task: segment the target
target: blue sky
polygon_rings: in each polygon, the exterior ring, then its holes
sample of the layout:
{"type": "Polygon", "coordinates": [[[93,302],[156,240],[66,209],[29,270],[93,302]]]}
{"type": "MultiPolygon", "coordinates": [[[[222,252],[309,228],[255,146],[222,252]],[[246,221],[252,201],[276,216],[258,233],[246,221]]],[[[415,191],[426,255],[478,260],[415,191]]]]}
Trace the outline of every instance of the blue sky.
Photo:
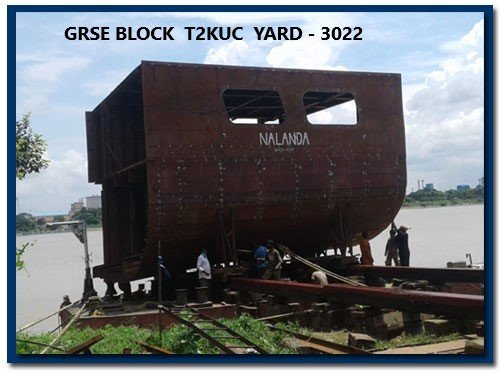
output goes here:
{"type": "Polygon", "coordinates": [[[47,157],[52,160],[49,168],[38,175],[31,175],[16,185],[21,211],[37,214],[67,212],[71,202],[88,195],[99,193],[100,187],[87,183],[86,167],[85,111],[92,110],[142,60],[149,60],[363,71],[402,73],[405,117],[408,171],[408,192],[417,187],[417,179],[435,183],[436,189],[447,190],[463,183],[475,186],[483,175],[484,162],[483,101],[484,75],[482,14],[472,13],[169,13],[18,13],[16,21],[16,115],[19,119],[24,113],[32,112],[32,127],[48,141],[47,157]],[[175,26],[176,41],[69,41],[64,38],[64,29],[70,26],[162,26],[175,26]],[[317,32],[321,26],[362,26],[364,41],[322,41],[318,38],[293,42],[273,41],[257,41],[250,29],[254,26],[300,26],[306,33],[317,32]],[[183,26],[243,26],[247,31],[244,41],[186,41],[183,26]]]}

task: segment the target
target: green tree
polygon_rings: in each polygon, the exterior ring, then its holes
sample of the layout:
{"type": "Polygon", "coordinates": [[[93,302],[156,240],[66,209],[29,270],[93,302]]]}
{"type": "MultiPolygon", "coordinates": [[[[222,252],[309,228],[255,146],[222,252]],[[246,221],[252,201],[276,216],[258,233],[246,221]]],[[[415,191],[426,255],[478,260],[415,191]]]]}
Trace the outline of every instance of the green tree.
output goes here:
{"type": "Polygon", "coordinates": [[[40,134],[33,132],[30,123],[30,113],[23,115],[22,120],[16,121],[16,177],[20,180],[24,179],[28,173],[38,173],[43,169],[48,167],[49,160],[43,158],[43,155],[47,148],[47,144],[40,134]]]}
{"type": "Polygon", "coordinates": [[[33,246],[35,244],[32,242],[27,242],[16,249],[16,269],[18,270],[25,269],[25,264],[23,259],[22,258],[23,255],[26,250],[29,246],[33,246]]]}
{"type": "MultiPolygon", "coordinates": [[[[49,160],[43,158],[43,155],[47,148],[47,144],[40,134],[33,132],[30,122],[30,113],[23,115],[21,120],[16,121],[16,178],[20,180],[24,179],[28,173],[39,173],[41,169],[48,168],[49,160]]],[[[29,242],[16,249],[16,267],[18,271],[24,268],[24,263],[22,257],[27,247],[33,245],[29,242]]],[[[18,230],[17,216],[16,218],[16,230],[18,230]]],[[[23,225],[27,225],[25,221],[23,225]]]]}
{"type": "Polygon", "coordinates": [[[36,227],[34,220],[32,216],[32,215],[26,213],[22,213],[17,215],[16,216],[16,231],[23,232],[27,232],[35,229],[36,227]]]}
{"type": "Polygon", "coordinates": [[[102,210],[100,209],[91,208],[87,208],[83,207],[80,211],[73,215],[72,219],[74,220],[78,220],[83,221],[88,225],[100,225],[102,222],[102,210]]]}

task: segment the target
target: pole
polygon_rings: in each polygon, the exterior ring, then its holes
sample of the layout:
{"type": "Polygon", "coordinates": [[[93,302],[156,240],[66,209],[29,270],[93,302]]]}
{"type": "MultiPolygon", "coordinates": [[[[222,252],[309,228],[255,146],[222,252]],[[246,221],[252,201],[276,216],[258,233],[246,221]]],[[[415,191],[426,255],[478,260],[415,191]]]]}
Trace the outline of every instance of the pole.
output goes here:
{"type": "MultiPolygon", "coordinates": [[[[162,307],[162,295],[163,291],[162,284],[162,275],[163,271],[162,267],[163,259],[161,255],[161,240],[158,240],[158,255],[157,259],[158,273],[158,305],[162,307]]],[[[162,312],[160,308],[158,311],[158,330],[160,343],[162,343],[162,331],[161,316],[162,312]]]]}
{"type": "MultiPolygon", "coordinates": [[[[161,306],[162,302],[162,295],[163,291],[162,284],[162,271],[163,273],[162,266],[162,259],[161,255],[159,255],[158,258],[158,302],[161,306]]],[[[159,240],[158,243],[158,254],[160,254],[161,254],[161,240],[159,240]]]]}
{"type": "Polygon", "coordinates": [[[83,220],[80,224],[82,227],[82,232],[84,248],[85,272],[84,286],[83,299],[85,299],[92,295],[96,294],[93,284],[90,267],[90,260],[88,247],[88,243],[86,223],[83,220]]]}
{"type": "Polygon", "coordinates": [[[18,330],[17,329],[16,333],[24,332],[23,331],[41,322],[46,320],[51,317],[67,309],[73,305],[73,304],[69,305],[68,305],[52,313],[47,316],[37,320],[22,327],[18,330]]]}
{"type": "Polygon", "coordinates": [[[62,336],[69,328],[79,317],[85,308],[86,307],[86,303],[84,303],[80,309],[71,320],[68,324],[48,345],[40,354],[46,354],[50,347],[55,345],[60,339],[62,336]]]}

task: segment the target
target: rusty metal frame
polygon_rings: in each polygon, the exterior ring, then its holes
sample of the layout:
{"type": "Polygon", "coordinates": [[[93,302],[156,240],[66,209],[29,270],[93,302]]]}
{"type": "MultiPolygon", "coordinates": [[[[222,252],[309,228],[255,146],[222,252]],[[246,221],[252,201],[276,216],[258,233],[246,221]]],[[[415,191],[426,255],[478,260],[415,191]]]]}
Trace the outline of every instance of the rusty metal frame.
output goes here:
{"type": "Polygon", "coordinates": [[[480,320],[484,319],[484,296],[418,291],[394,288],[364,287],[336,284],[331,284],[323,286],[312,284],[254,279],[233,278],[230,285],[232,289],[250,291],[288,297],[298,300],[321,300],[332,301],[348,305],[359,304],[383,308],[393,308],[401,311],[422,312],[453,317],[480,320]]]}
{"type": "Polygon", "coordinates": [[[161,254],[173,269],[173,278],[192,266],[200,249],[209,248],[209,256],[216,254],[215,243],[220,225],[217,210],[226,214],[233,209],[233,227],[239,228],[237,237],[230,238],[230,248],[250,249],[257,243],[272,239],[288,246],[306,257],[330,248],[348,249],[357,244],[361,232],[367,231],[373,238],[393,220],[403,202],[406,186],[406,160],[404,123],[402,107],[401,78],[400,74],[323,71],[186,64],[144,61],[92,111],[86,114],[89,181],[102,185],[104,263],[94,268],[94,276],[103,278],[108,283],[129,281],[154,275],[158,244],[161,240],[161,254]],[[279,94],[284,110],[284,120],[277,124],[234,125],[222,98],[226,89],[273,90],[279,94]],[[303,93],[313,91],[351,94],[356,102],[358,122],[355,126],[311,125],[307,120],[308,109],[304,107],[303,93]]]}
{"type": "Polygon", "coordinates": [[[352,265],[348,268],[359,274],[374,277],[386,277],[407,279],[416,280],[426,280],[436,282],[459,282],[484,283],[484,269],[460,268],[430,268],[414,267],[386,266],[352,265]]]}

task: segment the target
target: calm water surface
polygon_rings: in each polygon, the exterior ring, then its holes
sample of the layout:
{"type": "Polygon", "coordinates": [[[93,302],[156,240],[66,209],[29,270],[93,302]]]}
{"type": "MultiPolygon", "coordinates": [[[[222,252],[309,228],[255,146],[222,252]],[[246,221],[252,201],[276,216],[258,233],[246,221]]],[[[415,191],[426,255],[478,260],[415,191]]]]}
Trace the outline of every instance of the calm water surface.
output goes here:
{"type": "MultiPolygon", "coordinates": [[[[62,300],[63,295],[67,294],[73,302],[82,296],[84,272],[83,246],[72,233],[57,233],[22,236],[16,238],[17,245],[35,241],[35,245],[29,248],[24,256],[27,272],[19,270],[16,274],[16,326],[20,327],[56,311],[62,300]]],[[[445,267],[448,261],[466,260],[465,253],[471,253],[474,263],[483,263],[483,242],[484,238],[483,205],[449,207],[402,209],[395,220],[397,225],[405,225],[411,227],[409,231],[409,242],[411,254],[410,264],[414,266],[431,267],[445,267]]],[[[90,230],[88,233],[89,249],[92,254],[92,267],[103,263],[102,245],[102,230],[90,230]]],[[[370,242],[376,265],[383,265],[385,244],[388,236],[388,229],[370,242]]],[[[34,332],[49,331],[58,325],[56,316],[30,329],[34,332]]],[[[100,296],[105,293],[105,285],[101,279],[94,279],[94,286],[100,296]]],[[[356,247],[354,253],[359,253],[359,247],[356,247]]]]}

